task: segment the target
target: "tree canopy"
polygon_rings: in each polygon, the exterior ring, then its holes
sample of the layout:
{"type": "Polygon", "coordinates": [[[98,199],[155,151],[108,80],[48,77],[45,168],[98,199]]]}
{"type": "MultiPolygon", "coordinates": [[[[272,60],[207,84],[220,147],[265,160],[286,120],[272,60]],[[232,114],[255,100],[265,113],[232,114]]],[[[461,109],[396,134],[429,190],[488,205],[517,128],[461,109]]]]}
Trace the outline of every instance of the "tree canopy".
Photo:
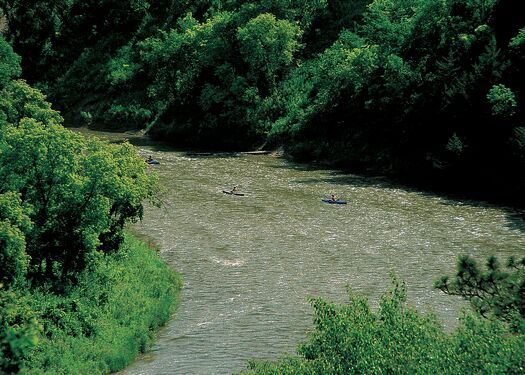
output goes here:
{"type": "Polygon", "coordinates": [[[282,1],[188,0],[154,2],[146,0],[93,2],[84,0],[52,2],[38,1],[32,9],[17,0],[3,0],[0,5],[9,25],[5,36],[22,58],[23,75],[29,83],[46,90],[69,124],[116,128],[145,128],[152,134],[180,145],[224,149],[282,146],[297,158],[328,160],[358,170],[374,170],[437,183],[446,182],[461,189],[493,191],[521,204],[525,183],[519,171],[524,168],[523,109],[525,23],[511,0],[353,0],[282,1]],[[40,17],[45,8],[50,16],[40,17]]]}
{"type": "Polygon", "coordinates": [[[143,211],[143,201],[154,197],[156,186],[156,177],[147,173],[147,167],[130,144],[114,145],[94,139],[90,139],[66,129],[61,124],[63,120],[59,113],[53,109],[43,93],[15,77],[20,73],[19,59],[1,37],[0,49],[6,69],[2,71],[0,110],[0,266],[2,272],[0,279],[5,288],[16,286],[26,280],[34,284],[53,283],[60,288],[66,280],[72,281],[101,254],[117,251],[122,240],[124,224],[141,218],[143,211]]]}
{"type": "MultiPolygon", "coordinates": [[[[20,59],[0,36],[0,374],[18,373],[34,352],[34,348],[42,338],[66,341],[69,336],[82,336],[77,343],[94,334],[93,316],[103,316],[102,302],[97,299],[89,302],[85,312],[76,298],[70,295],[72,290],[86,300],[75,286],[84,283],[80,290],[95,288],[107,296],[111,291],[102,276],[111,273],[103,266],[115,254],[123,255],[136,248],[122,247],[125,223],[142,218],[144,200],[155,202],[157,178],[147,172],[147,166],[129,143],[117,145],[82,136],[62,127],[63,118],[50,104],[42,92],[21,79],[20,59]]],[[[153,306],[146,316],[147,324],[134,322],[134,326],[141,331],[131,347],[139,346],[138,342],[148,336],[148,330],[166,320],[173,294],[178,287],[166,267],[158,259],[146,265],[146,272],[161,272],[171,285],[164,285],[153,293],[159,301],[147,301],[153,306]]],[[[144,260],[148,257],[144,249],[135,257],[144,260]]],[[[96,362],[98,366],[107,359],[100,354],[96,362]]],[[[41,370],[49,366],[50,360],[44,360],[41,370]]],[[[133,279],[134,288],[144,280],[133,279]]],[[[116,370],[123,366],[121,359],[119,364],[112,367],[116,370]]],[[[136,259],[130,265],[137,266],[140,260],[136,259]]],[[[161,284],[147,286],[154,290],[161,284]]],[[[40,355],[48,355],[45,350],[39,350],[40,355]]],[[[124,353],[119,358],[135,355],[124,353]]],[[[68,363],[77,372],[79,367],[68,363]]],[[[118,321],[116,317],[108,316],[110,320],[118,321]]],[[[63,360],[64,352],[58,360],[63,360]]]]}

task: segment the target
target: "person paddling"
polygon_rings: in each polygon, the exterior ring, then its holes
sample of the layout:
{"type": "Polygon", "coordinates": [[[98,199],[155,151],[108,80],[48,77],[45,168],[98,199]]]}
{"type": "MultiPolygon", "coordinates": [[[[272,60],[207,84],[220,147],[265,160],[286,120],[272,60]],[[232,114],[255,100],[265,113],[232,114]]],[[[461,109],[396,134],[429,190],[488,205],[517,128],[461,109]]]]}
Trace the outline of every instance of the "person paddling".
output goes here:
{"type": "Polygon", "coordinates": [[[232,194],[236,194],[238,191],[238,190],[237,186],[235,186],[231,189],[230,193],[232,194]]]}

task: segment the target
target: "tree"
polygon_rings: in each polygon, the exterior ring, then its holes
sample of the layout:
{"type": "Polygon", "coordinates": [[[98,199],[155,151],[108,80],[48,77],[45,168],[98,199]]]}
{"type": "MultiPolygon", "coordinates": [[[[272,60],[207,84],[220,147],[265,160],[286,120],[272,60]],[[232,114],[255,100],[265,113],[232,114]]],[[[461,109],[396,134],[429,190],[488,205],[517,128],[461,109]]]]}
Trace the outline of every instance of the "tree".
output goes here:
{"type": "Polygon", "coordinates": [[[25,80],[11,80],[0,92],[1,93],[0,104],[0,129],[3,124],[18,124],[24,118],[31,118],[40,122],[44,125],[58,124],[62,123],[63,119],[59,112],[51,108],[51,103],[46,101],[46,97],[41,91],[34,88],[27,84],[25,80]]]}
{"type": "Polygon", "coordinates": [[[8,26],[6,33],[6,38],[12,45],[16,53],[22,56],[22,65],[26,79],[33,83],[39,80],[43,81],[48,76],[48,72],[59,67],[52,67],[50,62],[57,62],[58,55],[55,44],[60,35],[62,20],[70,2],[65,0],[53,1],[45,0],[33,1],[29,7],[26,2],[15,0],[0,0],[0,9],[5,14],[8,26]]]}
{"type": "Polygon", "coordinates": [[[4,194],[0,194],[0,269],[3,271],[0,275],[0,283],[7,287],[24,284],[29,263],[29,257],[26,252],[26,247],[25,234],[31,230],[32,224],[23,207],[19,194],[9,192],[4,194]]]}
{"type": "Polygon", "coordinates": [[[516,111],[517,105],[516,99],[514,94],[512,90],[501,84],[492,87],[487,95],[487,98],[492,107],[492,115],[504,118],[510,118],[514,116],[516,111]]]}
{"type": "Polygon", "coordinates": [[[278,20],[271,14],[262,14],[251,20],[245,25],[238,28],[236,36],[240,44],[240,51],[243,58],[250,68],[250,75],[254,77],[261,75],[264,77],[265,82],[275,84],[277,78],[284,68],[292,63],[295,54],[300,47],[299,38],[302,32],[298,26],[286,20],[278,20]]]}
{"type": "Polygon", "coordinates": [[[87,139],[62,127],[62,118],[58,112],[52,109],[45,96],[22,80],[9,80],[18,73],[16,68],[17,58],[0,39],[0,51],[6,56],[5,65],[12,68],[2,78],[0,106],[0,223],[0,266],[4,270],[0,279],[8,287],[24,279],[27,274],[34,283],[72,281],[102,253],[117,251],[123,239],[123,228],[127,222],[141,219],[143,211],[143,201],[154,197],[157,178],[146,173],[147,167],[130,144],[112,145],[93,139],[87,139]]]}
{"type": "Polygon", "coordinates": [[[31,311],[18,295],[11,291],[5,291],[0,283],[0,374],[17,374],[23,368],[23,362],[29,354],[31,349],[38,343],[38,333],[42,330],[34,318],[35,314],[31,311]]]}
{"type": "Polygon", "coordinates": [[[20,57],[14,53],[11,47],[0,34],[0,90],[13,78],[19,76],[21,72],[20,63],[20,57]]]}
{"type": "Polygon", "coordinates": [[[110,145],[94,139],[87,139],[56,124],[44,125],[31,118],[23,118],[17,126],[9,125],[5,127],[0,142],[0,193],[18,192],[24,205],[29,208],[34,227],[26,233],[27,253],[30,257],[30,275],[35,282],[74,279],[78,273],[94,261],[99,251],[110,252],[117,251],[123,237],[122,231],[125,223],[141,218],[143,210],[142,200],[154,197],[156,179],[146,173],[146,166],[130,144],[110,145]]]}
{"type": "Polygon", "coordinates": [[[474,259],[468,256],[461,256],[458,261],[456,274],[452,279],[448,276],[444,276],[435,282],[435,287],[447,294],[460,296],[469,301],[472,307],[484,317],[494,316],[503,321],[510,323],[515,330],[525,332],[525,257],[521,259],[509,258],[506,264],[506,271],[494,256],[488,258],[484,269],[480,268],[474,259]]]}

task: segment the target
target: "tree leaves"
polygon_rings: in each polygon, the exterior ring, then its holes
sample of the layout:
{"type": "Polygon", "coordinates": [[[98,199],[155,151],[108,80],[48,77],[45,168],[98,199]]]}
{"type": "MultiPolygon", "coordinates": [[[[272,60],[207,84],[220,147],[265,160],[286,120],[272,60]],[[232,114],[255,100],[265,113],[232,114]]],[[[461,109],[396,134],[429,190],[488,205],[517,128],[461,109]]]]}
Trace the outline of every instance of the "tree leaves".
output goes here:
{"type": "Polygon", "coordinates": [[[0,210],[0,219],[10,220],[2,224],[3,241],[6,245],[7,256],[2,259],[1,264],[12,262],[16,269],[8,272],[9,283],[18,274],[24,274],[30,256],[29,277],[35,282],[74,280],[75,276],[92,262],[98,251],[116,252],[123,238],[123,228],[126,222],[141,219],[144,199],[154,199],[156,178],[146,172],[147,167],[130,144],[112,145],[93,139],[86,139],[81,135],[65,129],[57,123],[61,118],[55,111],[51,110],[41,94],[23,83],[15,83],[15,92],[10,119],[15,124],[4,124],[0,136],[0,193],[0,197],[14,196],[13,204],[18,201],[20,206],[7,205],[0,210]],[[35,120],[41,118],[45,123],[35,120]]]}
{"type": "Polygon", "coordinates": [[[486,262],[485,269],[480,268],[475,260],[468,256],[461,256],[458,260],[456,275],[451,279],[445,276],[435,282],[435,287],[447,294],[460,296],[469,301],[474,309],[482,315],[486,317],[494,316],[503,321],[510,323],[513,328],[519,330],[525,327],[525,286],[525,258],[518,260],[512,258],[508,259],[506,270],[501,266],[496,257],[489,257],[486,262]]]}

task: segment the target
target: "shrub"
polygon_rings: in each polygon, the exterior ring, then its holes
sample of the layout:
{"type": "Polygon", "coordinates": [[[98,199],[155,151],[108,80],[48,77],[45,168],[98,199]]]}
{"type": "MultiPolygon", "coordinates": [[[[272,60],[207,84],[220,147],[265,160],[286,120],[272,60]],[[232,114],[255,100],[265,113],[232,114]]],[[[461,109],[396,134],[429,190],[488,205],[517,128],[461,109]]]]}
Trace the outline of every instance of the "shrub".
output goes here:
{"type": "Polygon", "coordinates": [[[523,372],[525,366],[525,334],[511,335],[505,325],[498,321],[490,321],[478,317],[466,316],[461,320],[458,328],[450,334],[445,333],[433,315],[429,314],[421,314],[406,304],[405,286],[395,281],[393,289],[383,296],[378,311],[372,311],[365,299],[350,293],[350,301],[345,304],[330,303],[319,298],[311,300],[315,311],[314,319],[315,329],[309,336],[308,341],[299,347],[298,356],[290,356],[273,363],[265,361],[251,361],[246,373],[257,374],[405,374],[409,373],[436,374],[495,373],[504,374],[523,372]]]}
{"type": "Polygon", "coordinates": [[[38,335],[40,328],[34,319],[34,313],[29,307],[26,300],[19,295],[11,291],[4,291],[0,283],[0,374],[15,374],[19,372],[23,366],[23,362],[28,356],[33,347],[38,343],[38,335]]]}
{"type": "Polygon", "coordinates": [[[153,340],[155,331],[168,320],[177,306],[178,296],[181,286],[181,278],[170,269],[158,256],[156,252],[130,235],[126,235],[121,251],[110,255],[97,261],[96,267],[82,273],[76,286],[70,289],[68,296],[57,296],[43,290],[31,293],[28,297],[38,320],[43,328],[40,342],[24,363],[28,373],[54,374],[58,373],[75,374],[103,374],[118,371],[131,362],[139,352],[144,351],[153,340]]]}

